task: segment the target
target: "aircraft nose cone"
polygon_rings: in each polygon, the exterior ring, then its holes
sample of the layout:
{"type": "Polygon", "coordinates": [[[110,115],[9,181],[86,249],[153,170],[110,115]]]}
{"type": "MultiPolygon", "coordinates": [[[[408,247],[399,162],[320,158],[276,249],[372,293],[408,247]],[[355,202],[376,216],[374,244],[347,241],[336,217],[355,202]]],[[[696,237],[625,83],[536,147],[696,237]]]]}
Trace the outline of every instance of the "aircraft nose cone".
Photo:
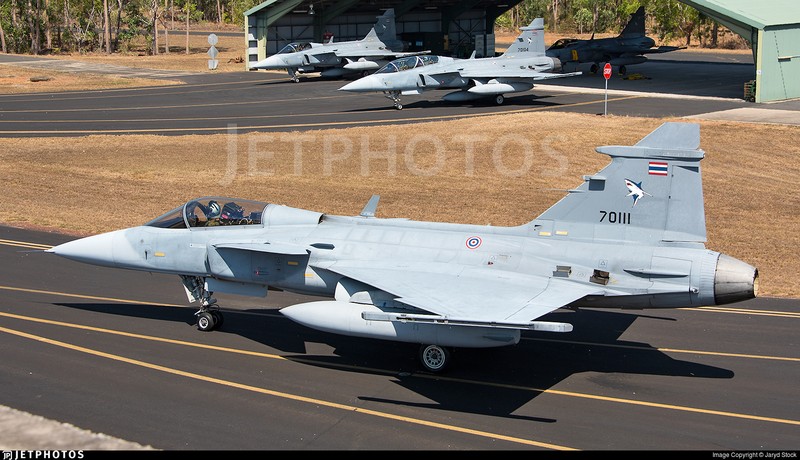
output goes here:
{"type": "Polygon", "coordinates": [[[286,67],[286,65],[281,57],[277,56],[269,56],[253,65],[251,68],[260,69],[268,69],[266,70],[275,69],[280,69],[286,67]]]}
{"type": "Polygon", "coordinates": [[[383,87],[379,78],[374,75],[368,75],[345,85],[339,89],[340,91],[357,92],[383,91],[383,87]]]}
{"type": "Polygon", "coordinates": [[[74,240],[54,247],[46,251],[68,259],[91,264],[110,266],[114,266],[113,249],[113,241],[115,232],[111,232],[74,240]]]}

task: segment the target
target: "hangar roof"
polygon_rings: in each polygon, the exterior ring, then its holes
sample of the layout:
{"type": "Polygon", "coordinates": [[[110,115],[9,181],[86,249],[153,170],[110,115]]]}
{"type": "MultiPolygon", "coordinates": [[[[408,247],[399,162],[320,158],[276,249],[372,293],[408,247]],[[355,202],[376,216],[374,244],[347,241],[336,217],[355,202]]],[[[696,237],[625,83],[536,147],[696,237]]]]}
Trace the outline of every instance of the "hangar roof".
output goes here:
{"type": "Polygon", "coordinates": [[[308,4],[312,3],[316,12],[324,13],[336,11],[340,14],[345,13],[359,13],[372,14],[379,10],[394,8],[397,16],[410,12],[427,12],[455,8],[478,9],[487,9],[496,8],[505,11],[523,0],[494,1],[486,0],[472,0],[466,1],[458,0],[376,0],[367,2],[351,0],[317,0],[311,1],[287,0],[267,0],[245,12],[244,16],[248,16],[272,5],[277,7],[294,4],[296,9],[308,9],[308,4]]]}
{"type": "Polygon", "coordinates": [[[800,3],[796,0],[761,0],[757,1],[749,0],[680,0],[685,3],[712,17],[726,16],[733,20],[757,29],[763,29],[770,26],[793,24],[800,24],[800,3]]]}

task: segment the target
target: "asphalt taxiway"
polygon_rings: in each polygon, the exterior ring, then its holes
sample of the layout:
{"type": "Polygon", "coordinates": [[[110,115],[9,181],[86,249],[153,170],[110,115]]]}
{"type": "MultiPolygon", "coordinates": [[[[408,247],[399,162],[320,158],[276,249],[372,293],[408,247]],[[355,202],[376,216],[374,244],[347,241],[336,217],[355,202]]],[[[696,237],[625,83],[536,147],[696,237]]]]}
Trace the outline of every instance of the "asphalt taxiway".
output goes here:
{"type": "MultiPolygon", "coordinates": [[[[575,329],[569,334],[526,333],[518,346],[486,350],[458,350],[451,371],[437,376],[421,372],[414,345],[337,336],[307,329],[283,317],[277,309],[310,298],[272,291],[265,299],[219,296],[226,319],[220,330],[205,334],[194,327],[194,308],[188,306],[177,277],[88,266],[45,253],[41,249],[72,239],[63,235],[0,227],[0,344],[5,356],[0,362],[0,404],[75,427],[73,443],[49,438],[46,429],[29,439],[17,433],[15,448],[48,449],[58,448],[91,449],[89,434],[114,439],[126,449],[203,450],[618,450],[795,451],[800,445],[800,407],[795,394],[800,375],[797,324],[800,319],[800,301],[763,298],[717,308],[636,311],[592,310],[552,313],[552,320],[573,322],[575,329]]],[[[0,429],[0,445],[9,446],[8,431],[0,429]]]]}
{"type": "MultiPolygon", "coordinates": [[[[757,105],[743,100],[744,82],[754,79],[754,65],[747,62],[696,61],[688,59],[652,60],[631,68],[626,76],[615,75],[609,80],[607,98],[604,77],[586,72],[581,76],[544,81],[528,92],[509,95],[501,107],[485,101],[465,104],[447,103],[440,99],[447,91],[433,91],[403,98],[404,110],[395,110],[389,100],[379,93],[354,94],[337,91],[347,80],[328,80],[310,75],[293,84],[284,73],[259,71],[193,74],[176,77],[187,84],[108,90],[0,95],[0,137],[52,136],[80,136],[92,134],[160,134],[164,135],[289,131],[395,124],[474,117],[492,114],[546,111],[654,117],[686,117],[744,109],[780,110],[800,113],[800,103],[757,105]]],[[[14,66],[14,57],[0,57],[0,62],[14,66]]],[[[57,60],[49,59],[47,65],[58,65],[57,60]]]]}

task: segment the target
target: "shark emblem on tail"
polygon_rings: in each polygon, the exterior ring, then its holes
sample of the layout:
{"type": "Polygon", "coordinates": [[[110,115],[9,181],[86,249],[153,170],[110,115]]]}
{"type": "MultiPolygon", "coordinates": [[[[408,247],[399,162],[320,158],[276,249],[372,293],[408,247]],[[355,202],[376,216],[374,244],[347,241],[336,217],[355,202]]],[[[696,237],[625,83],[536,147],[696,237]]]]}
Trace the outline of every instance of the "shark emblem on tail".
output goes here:
{"type": "Polygon", "coordinates": [[[640,198],[641,198],[645,195],[652,196],[652,195],[644,191],[641,187],[642,181],[638,183],[634,182],[629,179],[625,179],[625,183],[627,188],[629,192],[627,196],[632,196],[633,200],[633,206],[635,206],[640,198]]]}

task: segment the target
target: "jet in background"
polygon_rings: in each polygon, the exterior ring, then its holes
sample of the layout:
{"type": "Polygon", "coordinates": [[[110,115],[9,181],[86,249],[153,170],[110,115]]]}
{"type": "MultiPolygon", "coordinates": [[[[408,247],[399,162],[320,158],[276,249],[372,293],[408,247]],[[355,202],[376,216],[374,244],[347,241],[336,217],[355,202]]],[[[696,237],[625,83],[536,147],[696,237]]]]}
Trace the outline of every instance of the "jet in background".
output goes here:
{"type": "Polygon", "coordinates": [[[640,64],[647,61],[645,54],[653,54],[670,52],[686,48],[687,47],[661,46],[654,49],[655,41],[651,38],[646,36],[645,27],[645,14],[644,7],[640,6],[638,10],[632,14],[629,22],[618,37],[599,39],[594,39],[594,33],[589,40],[582,40],[574,38],[566,38],[558,40],[546,50],[546,55],[561,60],[565,68],[572,65],[576,68],[583,63],[591,63],[590,72],[594,74],[598,71],[600,64],[609,63],[613,66],[618,67],[618,72],[624,75],[627,71],[626,65],[640,64]]]}
{"type": "Polygon", "coordinates": [[[378,17],[377,23],[363,39],[354,41],[338,42],[329,41],[324,43],[290,43],[277,53],[258,62],[249,68],[254,69],[279,70],[286,68],[293,82],[299,82],[299,75],[306,73],[320,73],[322,77],[341,77],[348,74],[360,73],[366,75],[378,69],[388,62],[399,57],[420,54],[420,52],[402,52],[406,45],[396,36],[394,9],[387,9],[383,15],[378,17]]]}
{"type": "Polygon", "coordinates": [[[430,222],[375,217],[378,197],[374,195],[359,216],[342,216],[255,201],[207,197],[190,201],[143,225],[59,244],[46,252],[88,264],[178,275],[190,302],[199,304],[196,328],[207,332],[221,326],[223,319],[213,292],[265,297],[270,288],[308,295],[328,296],[332,300],[312,301],[283,307],[280,312],[297,323],[329,333],[419,344],[419,357],[425,370],[439,373],[449,364],[452,348],[484,348],[516,345],[523,331],[571,332],[572,324],[549,321],[545,315],[563,308],[677,308],[722,305],[756,297],[758,269],[744,262],[705,247],[706,231],[700,163],[703,158],[699,124],[670,122],[660,126],[633,146],[604,146],[595,150],[610,157],[611,163],[595,174],[583,176],[582,183],[528,224],[508,227],[430,222]]]}
{"type": "Polygon", "coordinates": [[[401,95],[420,94],[425,91],[437,89],[459,89],[444,96],[445,101],[468,101],[485,98],[494,98],[494,102],[499,105],[503,103],[505,94],[528,91],[533,87],[535,81],[579,75],[581,73],[557,73],[561,66],[558,60],[545,55],[543,18],[537,18],[527,27],[522,27],[522,33],[501,56],[481,58],[475,58],[475,52],[470,59],[458,59],[442,56],[413,56],[393,61],[374,73],[342,86],[340,91],[357,92],[382,92],[393,101],[395,108],[402,109],[401,95]]]}

